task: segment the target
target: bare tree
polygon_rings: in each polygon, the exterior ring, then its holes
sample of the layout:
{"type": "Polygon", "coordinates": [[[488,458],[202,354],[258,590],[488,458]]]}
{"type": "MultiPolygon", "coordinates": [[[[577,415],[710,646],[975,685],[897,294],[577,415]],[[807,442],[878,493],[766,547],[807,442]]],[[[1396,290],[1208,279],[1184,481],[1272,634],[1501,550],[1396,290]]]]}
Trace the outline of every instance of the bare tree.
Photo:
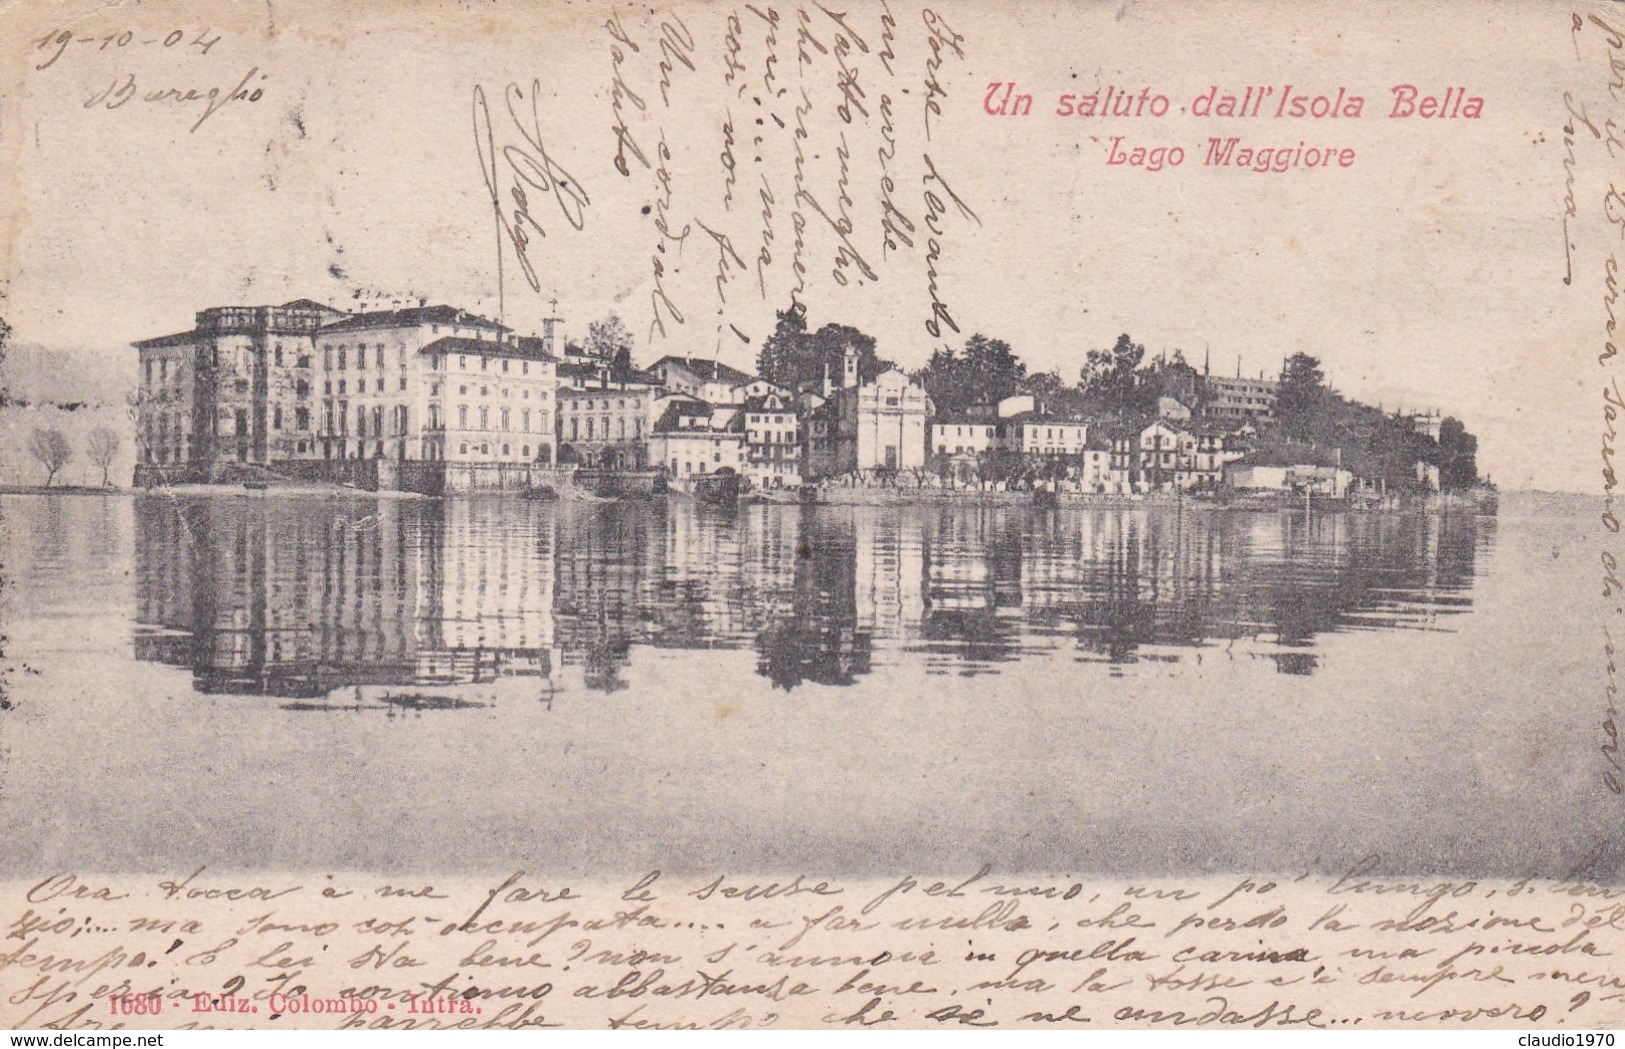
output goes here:
{"type": "Polygon", "coordinates": [[[47,469],[46,488],[50,487],[55,476],[73,457],[73,450],[60,430],[53,429],[33,429],[29,443],[29,452],[47,469]]]}
{"type": "Polygon", "coordinates": [[[89,433],[88,446],[91,459],[102,471],[102,486],[106,488],[111,487],[108,476],[110,467],[120,448],[120,439],[117,433],[105,427],[97,427],[89,433]]]}

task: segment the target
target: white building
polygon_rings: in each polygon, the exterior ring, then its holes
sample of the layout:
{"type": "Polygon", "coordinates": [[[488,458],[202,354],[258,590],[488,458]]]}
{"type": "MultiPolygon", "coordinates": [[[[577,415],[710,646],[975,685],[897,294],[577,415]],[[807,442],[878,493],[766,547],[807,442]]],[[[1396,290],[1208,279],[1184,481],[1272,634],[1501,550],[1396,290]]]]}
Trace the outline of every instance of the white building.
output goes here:
{"type": "Polygon", "coordinates": [[[508,463],[551,462],[555,376],[554,361],[541,340],[522,339],[501,324],[449,306],[431,306],[347,314],[305,299],[276,306],[214,308],[198,312],[195,330],[137,343],[143,368],[137,455],[152,481],[211,478],[223,464],[238,464],[296,473],[303,464],[352,460],[508,463]]]}
{"type": "Polygon", "coordinates": [[[998,424],[986,419],[959,418],[951,421],[936,421],[931,424],[931,451],[938,455],[980,454],[996,449],[1000,442],[998,424]]]}
{"type": "Polygon", "coordinates": [[[924,468],[925,462],[929,402],[924,389],[914,383],[900,370],[892,369],[880,375],[872,382],[858,387],[855,418],[856,436],[856,467],[860,470],[903,470],[924,468]]]}
{"type": "Polygon", "coordinates": [[[1141,430],[1139,438],[1139,477],[1142,484],[1153,490],[1177,484],[1181,473],[1189,470],[1189,456],[1194,450],[1194,441],[1189,433],[1166,420],[1160,419],[1141,430]]]}
{"type": "Polygon", "coordinates": [[[744,417],[745,449],[744,476],[758,489],[796,488],[802,484],[800,427],[798,415],[793,405],[785,398],[775,393],[745,401],[739,410],[744,417]]]}
{"type": "Polygon", "coordinates": [[[1353,480],[1352,472],[1336,465],[1278,464],[1267,462],[1255,462],[1245,458],[1226,465],[1223,470],[1224,483],[1231,489],[1249,492],[1276,492],[1335,498],[1344,498],[1353,480]]]}
{"type": "Polygon", "coordinates": [[[1089,425],[1083,421],[1032,416],[1021,416],[1004,423],[1006,447],[1018,453],[1041,456],[1077,455],[1085,451],[1089,425]]]}
{"type": "Polygon", "coordinates": [[[725,470],[743,475],[745,464],[745,413],[736,406],[714,406],[696,401],[682,401],[668,405],[666,412],[656,424],[650,440],[650,464],[667,470],[668,477],[678,481],[725,470]]]}
{"type": "MultiPolygon", "coordinates": [[[[447,337],[428,344],[421,352],[429,366],[422,378],[422,411],[424,415],[423,458],[459,463],[553,464],[556,382],[553,359],[529,359],[513,342],[447,337]]],[[[369,425],[376,442],[380,417],[376,405],[369,425]]],[[[399,414],[396,424],[410,422],[407,414],[399,414]]],[[[392,428],[387,415],[382,425],[392,428]]],[[[397,405],[396,413],[409,411],[397,405]]]]}

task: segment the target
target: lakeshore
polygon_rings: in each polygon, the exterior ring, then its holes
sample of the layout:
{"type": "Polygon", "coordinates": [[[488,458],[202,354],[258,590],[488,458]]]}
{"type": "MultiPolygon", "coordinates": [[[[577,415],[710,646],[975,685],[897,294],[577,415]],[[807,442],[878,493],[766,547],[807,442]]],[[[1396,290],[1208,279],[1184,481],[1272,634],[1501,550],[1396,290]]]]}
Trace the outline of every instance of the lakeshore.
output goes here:
{"type": "MultiPolygon", "coordinates": [[[[1178,509],[1192,512],[1435,513],[1496,514],[1499,495],[1492,489],[1453,493],[1432,492],[1365,506],[1347,499],[1313,498],[1284,494],[1236,499],[1228,493],[1195,495],[1178,492],[1137,494],[983,488],[861,486],[840,484],[746,493],[737,498],[737,503],[795,506],[890,506],[935,505],[1070,507],[1097,509],[1178,509]]],[[[282,498],[315,499],[454,500],[471,498],[521,500],[538,498],[597,503],[695,498],[680,489],[627,492],[606,496],[573,484],[562,485],[560,490],[475,489],[435,495],[391,489],[369,489],[340,484],[292,483],[249,487],[241,484],[185,484],[130,488],[103,488],[83,486],[0,486],[0,495],[103,497],[162,495],[180,498],[202,497],[249,499],[282,498]]]]}

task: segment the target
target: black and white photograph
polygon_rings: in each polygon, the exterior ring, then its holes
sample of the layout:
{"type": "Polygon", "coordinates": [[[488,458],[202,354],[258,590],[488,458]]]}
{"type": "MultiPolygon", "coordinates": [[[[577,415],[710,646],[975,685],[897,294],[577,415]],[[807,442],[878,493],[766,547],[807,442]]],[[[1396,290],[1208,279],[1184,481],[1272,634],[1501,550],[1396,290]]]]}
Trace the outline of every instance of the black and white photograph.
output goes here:
{"type": "Polygon", "coordinates": [[[0,1026],[18,1030],[193,1029],[1610,1029],[1625,1019],[1625,820],[1615,647],[1625,644],[1625,549],[1616,501],[1618,256],[1625,233],[1625,16],[1610,4],[901,3],[896,0],[616,3],[13,0],[0,17],[0,1026]]]}

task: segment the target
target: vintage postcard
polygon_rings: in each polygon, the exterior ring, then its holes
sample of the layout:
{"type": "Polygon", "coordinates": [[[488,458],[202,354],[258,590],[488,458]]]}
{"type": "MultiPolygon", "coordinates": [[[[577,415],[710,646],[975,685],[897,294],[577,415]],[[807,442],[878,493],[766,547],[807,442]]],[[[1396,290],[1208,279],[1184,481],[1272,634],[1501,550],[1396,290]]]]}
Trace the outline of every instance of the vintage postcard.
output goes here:
{"type": "Polygon", "coordinates": [[[1625,590],[1616,451],[1625,405],[1616,335],[1625,226],[1625,9],[1609,4],[682,0],[650,4],[432,0],[0,0],[0,1026],[15,1029],[1250,1029],[1613,1028],[1625,1019],[1625,768],[1617,733],[1625,590]]]}

